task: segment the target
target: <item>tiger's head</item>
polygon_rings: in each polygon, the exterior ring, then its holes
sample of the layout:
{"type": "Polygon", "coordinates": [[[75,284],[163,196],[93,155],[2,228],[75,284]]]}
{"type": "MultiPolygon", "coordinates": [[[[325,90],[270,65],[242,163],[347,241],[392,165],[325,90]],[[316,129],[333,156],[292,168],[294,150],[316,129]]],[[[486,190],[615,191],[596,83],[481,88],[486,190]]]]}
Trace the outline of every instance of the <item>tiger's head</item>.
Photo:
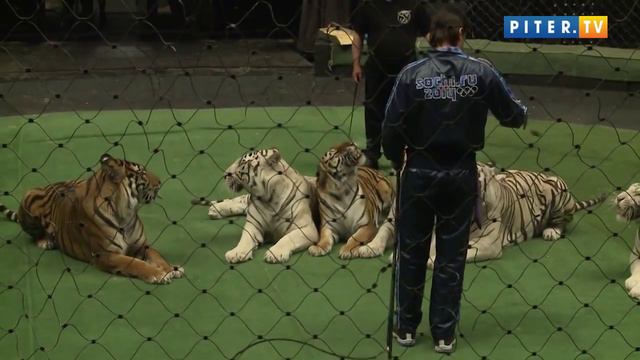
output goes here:
{"type": "Polygon", "coordinates": [[[322,178],[328,176],[336,182],[341,182],[343,179],[348,178],[356,173],[358,166],[362,165],[365,159],[362,152],[357,145],[353,143],[346,142],[333,147],[322,156],[319,165],[319,177],[322,178]]]}
{"type": "Polygon", "coordinates": [[[618,220],[625,221],[631,221],[640,219],[640,183],[635,183],[630,185],[627,190],[620,192],[617,196],[615,200],[617,211],[617,216],[618,220]]]}
{"type": "Polygon", "coordinates": [[[495,183],[498,172],[497,168],[491,164],[487,164],[479,162],[477,162],[478,184],[479,190],[479,196],[484,199],[489,191],[492,185],[495,183]]]}
{"type": "Polygon", "coordinates": [[[229,166],[225,171],[224,179],[230,190],[234,192],[238,192],[245,188],[251,194],[259,195],[266,192],[267,185],[266,180],[280,173],[281,174],[285,167],[279,150],[275,148],[247,152],[229,166]]]}
{"type": "Polygon", "coordinates": [[[101,168],[107,175],[108,179],[115,184],[119,185],[139,203],[149,204],[157,197],[161,182],[159,178],[152,172],[147,170],[143,165],[129,161],[115,158],[107,154],[103,154],[100,158],[101,168]]]}

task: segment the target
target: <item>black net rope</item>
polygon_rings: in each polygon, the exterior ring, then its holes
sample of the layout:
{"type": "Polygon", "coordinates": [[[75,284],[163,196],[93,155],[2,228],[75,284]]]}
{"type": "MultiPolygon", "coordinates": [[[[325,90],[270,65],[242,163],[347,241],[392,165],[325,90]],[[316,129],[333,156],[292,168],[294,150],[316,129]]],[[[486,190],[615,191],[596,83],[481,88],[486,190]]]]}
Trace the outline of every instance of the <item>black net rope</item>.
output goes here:
{"type": "MultiPolygon", "coordinates": [[[[314,177],[322,155],[339,142],[355,141],[364,148],[363,121],[364,89],[339,70],[315,77],[311,63],[293,50],[304,7],[314,2],[230,1],[109,2],[99,1],[0,1],[0,114],[3,125],[0,131],[0,203],[16,210],[26,190],[64,180],[85,179],[98,171],[101,153],[133,161],[158,174],[162,182],[158,199],[140,210],[149,244],[171,263],[185,267],[185,276],[160,286],[100,271],[55,250],[40,250],[17,225],[3,220],[0,229],[0,333],[0,357],[10,359],[142,359],[146,358],[303,359],[409,359],[435,355],[426,323],[432,270],[427,270],[423,323],[418,330],[418,344],[410,350],[388,342],[393,267],[389,264],[390,245],[380,258],[344,260],[338,256],[343,239],[326,256],[314,258],[304,249],[280,265],[263,261],[273,243],[261,244],[247,263],[229,264],[224,254],[236,245],[250,219],[245,216],[208,220],[206,209],[189,201],[233,197],[222,179],[228,166],[245,152],[277,147],[288,164],[302,175],[314,177]]],[[[576,214],[561,239],[549,242],[536,238],[503,249],[500,259],[466,264],[456,358],[475,359],[526,358],[637,358],[640,346],[636,329],[640,303],[628,296],[625,288],[636,225],[618,222],[612,200],[576,214]]],[[[462,1],[473,23],[471,39],[501,40],[503,15],[609,15],[609,40],[572,41],[605,64],[584,83],[572,82],[540,43],[525,42],[527,49],[517,61],[543,57],[547,74],[530,81],[505,73],[516,95],[529,106],[531,120],[526,131],[502,129],[494,121],[487,124],[487,146],[478,159],[494,163],[499,170],[520,169],[561,176],[579,201],[602,192],[616,195],[640,179],[638,127],[632,116],[638,109],[638,82],[610,82],[605,76],[626,71],[637,58],[640,6],[638,0],[608,2],[462,1]],[[627,49],[622,67],[606,58],[601,47],[627,49]]],[[[487,47],[466,46],[467,53],[493,61],[487,47]]],[[[383,172],[395,182],[395,172],[383,162],[383,172]]],[[[431,12],[442,2],[427,2],[431,12]]]]}

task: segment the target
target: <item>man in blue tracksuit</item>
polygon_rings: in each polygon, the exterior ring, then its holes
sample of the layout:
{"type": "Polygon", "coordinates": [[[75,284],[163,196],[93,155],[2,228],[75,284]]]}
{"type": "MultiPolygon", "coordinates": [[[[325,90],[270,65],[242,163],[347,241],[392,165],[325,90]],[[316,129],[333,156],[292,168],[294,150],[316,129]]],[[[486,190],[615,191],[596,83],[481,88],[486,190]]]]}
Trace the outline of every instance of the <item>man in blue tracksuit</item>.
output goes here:
{"type": "Polygon", "coordinates": [[[453,6],[443,6],[432,19],[428,40],[433,48],[424,59],[409,64],[400,72],[387,104],[382,131],[382,146],[386,157],[396,164],[404,164],[399,181],[396,228],[396,314],[394,336],[401,345],[414,345],[416,330],[422,319],[421,310],[429,248],[434,224],[436,233],[436,252],[429,313],[431,331],[437,352],[453,352],[455,343],[455,327],[458,320],[469,234],[477,196],[476,152],[484,147],[484,130],[489,109],[503,126],[516,128],[525,125],[527,109],[511,92],[504,80],[488,61],[467,56],[460,50],[468,24],[463,13],[453,6]]]}

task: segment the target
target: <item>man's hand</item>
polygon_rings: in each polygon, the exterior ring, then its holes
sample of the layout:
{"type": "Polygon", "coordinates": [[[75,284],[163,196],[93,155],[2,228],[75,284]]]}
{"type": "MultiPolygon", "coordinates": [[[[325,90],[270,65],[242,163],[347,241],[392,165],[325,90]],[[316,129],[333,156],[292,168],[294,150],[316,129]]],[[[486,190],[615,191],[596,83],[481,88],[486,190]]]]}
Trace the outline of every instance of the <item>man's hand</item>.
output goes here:
{"type": "Polygon", "coordinates": [[[360,64],[359,63],[355,63],[353,64],[352,77],[354,81],[354,82],[359,83],[362,78],[362,69],[360,64]]]}

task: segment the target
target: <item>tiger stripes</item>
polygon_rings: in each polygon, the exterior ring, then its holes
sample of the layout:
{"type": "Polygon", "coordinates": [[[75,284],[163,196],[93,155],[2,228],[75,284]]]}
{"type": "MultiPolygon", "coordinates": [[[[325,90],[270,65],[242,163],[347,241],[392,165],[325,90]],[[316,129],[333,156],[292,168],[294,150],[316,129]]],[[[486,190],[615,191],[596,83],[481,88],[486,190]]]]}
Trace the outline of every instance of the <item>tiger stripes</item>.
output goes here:
{"type": "MultiPolygon", "coordinates": [[[[489,179],[482,184],[483,202],[493,204],[489,207],[501,207],[500,219],[510,231],[506,232],[503,244],[523,241],[533,237],[542,236],[549,240],[556,240],[563,234],[567,224],[572,220],[574,213],[594,206],[602,202],[607,198],[607,194],[601,194],[591,200],[577,201],[570,192],[566,182],[560,177],[547,175],[543,173],[519,170],[509,170],[495,174],[494,179],[489,179]]],[[[479,164],[479,169],[486,165],[479,164]]]]}
{"type": "Polygon", "coordinates": [[[347,259],[355,257],[371,257],[381,255],[392,232],[385,231],[385,237],[376,239],[380,227],[384,225],[393,226],[387,219],[395,196],[392,184],[381,172],[368,168],[359,166],[363,159],[363,155],[360,149],[353,143],[343,143],[332,148],[322,156],[318,170],[317,187],[320,215],[320,240],[317,244],[309,248],[309,252],[315,256],[324,255],[330,251],[334,243],[342,238],[346,238],[346,243],[340,250],[339,256],[343,259],[347,259]],[[371,243],[376,245],[371,248],[371,243]]]}
{"type": "Polygon", "coordinates": [[[151,203],[156,197],[161,184],[159,178],[140,164],[112,157],[105,153],[100,159],[100,168],[87,179],[60,182],[28,190],[22,200],[17,213],[0,204],[0,209],[9,220],[19,223],[23,230],[33,238],[38,246],[44,249],[58,249],[67,255],[84,262],[90,263],[105,271],[139,278],[151,283],[168,283],[174,278],[182,276],[183,269],[169,265],[147,242],[142,222],[138,216],[138,210],[141,205],[151,203]]]}
{"type": "MultiPolygon", "coordinates": [[[[248,194],[218,202],[210,202],[209,216],[214,219],[229,216],[246,214],[246,220],[240,239],[234,248],[225,253],[225,259],[230,263],[237,263],[247,261],[253,258],[254,251],[268,239],[276,242],[264,254],[264,261],[271,263],[286,263],[293,253],[306,249],[317,242],[318,232],[314,220],[316,216],[313,183],[300,174],[283,159],[278,149],[272,148],[247,152],[237,159],[225,170],[224,179],[229,189],[234,192],[245,190],[248,194]]],[[[191,202],[195,205],[203,204],[201,200],[191,202]]]]}

